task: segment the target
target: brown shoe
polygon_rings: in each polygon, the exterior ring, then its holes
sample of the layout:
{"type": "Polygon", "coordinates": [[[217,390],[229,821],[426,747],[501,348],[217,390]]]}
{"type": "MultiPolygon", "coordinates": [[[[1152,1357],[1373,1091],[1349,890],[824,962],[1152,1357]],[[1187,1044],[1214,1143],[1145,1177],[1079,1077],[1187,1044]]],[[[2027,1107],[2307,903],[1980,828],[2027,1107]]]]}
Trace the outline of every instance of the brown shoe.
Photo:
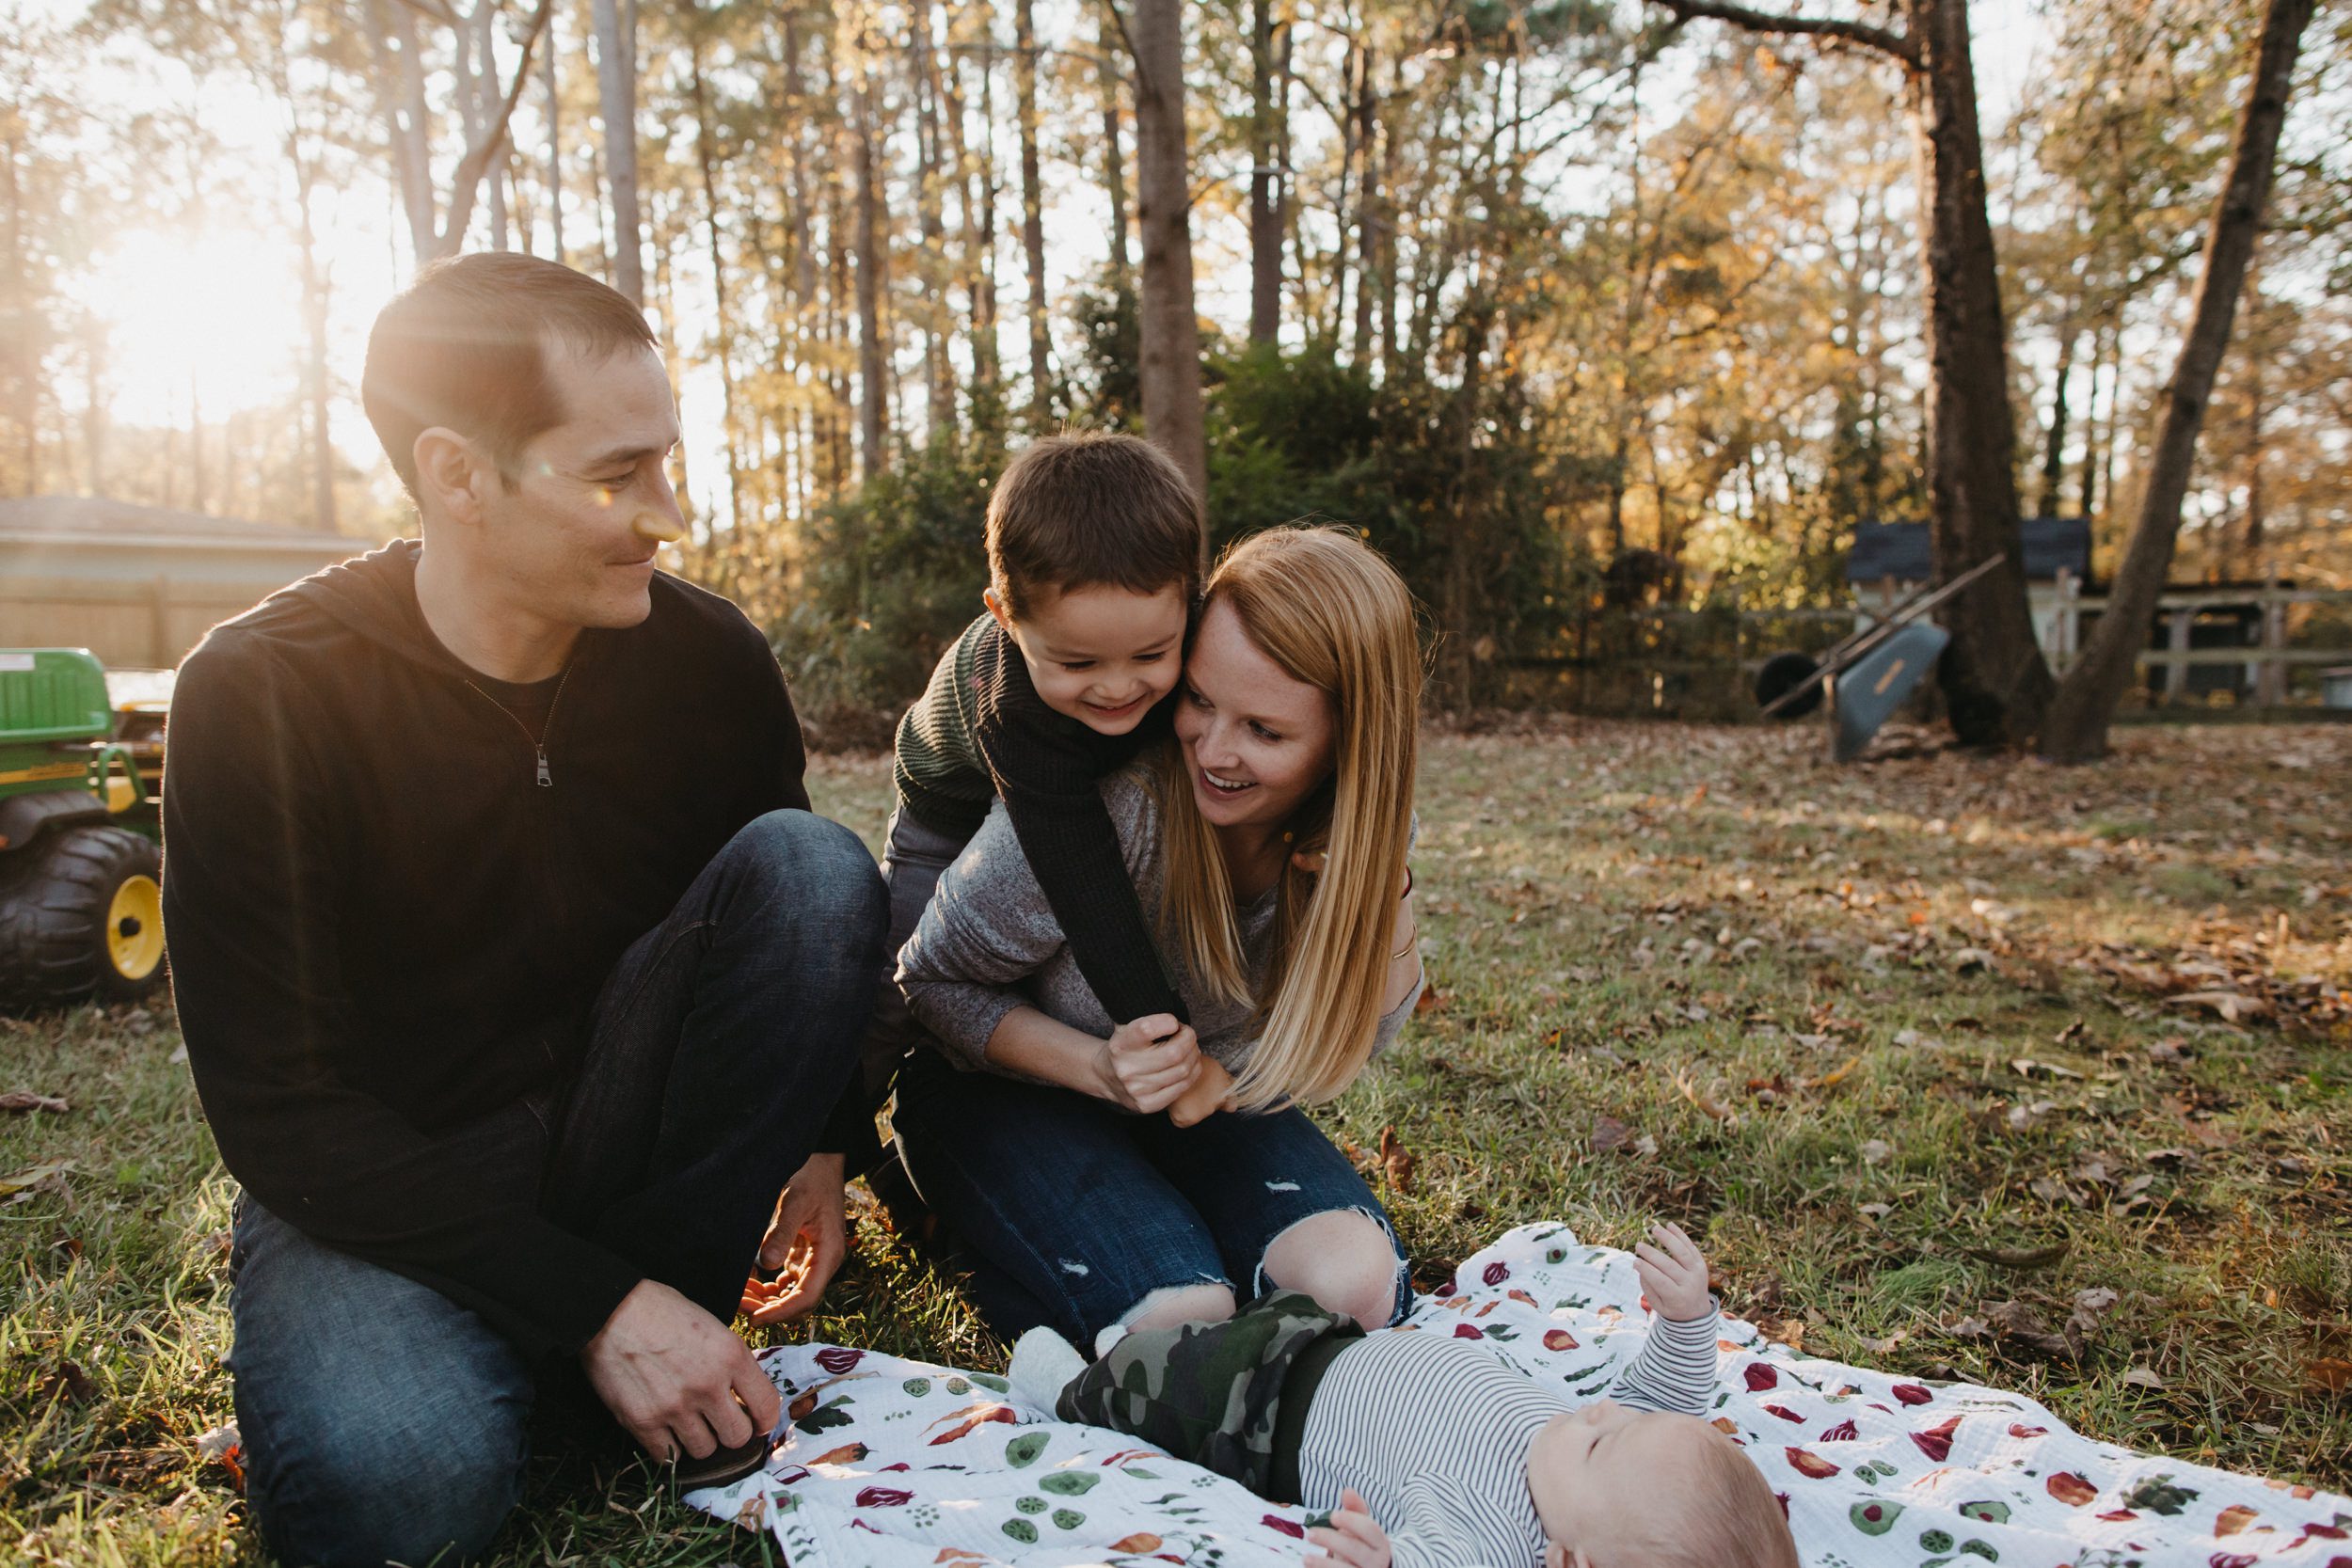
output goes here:
{"type": "Polygon", "coordinates": [[[764,1434],[756,1434],[745,1443],[732,1448],[721,1447],[706,1457],[681,1456],[672,1468],[673,1483],[678,1492],[728,1486],[764,1469],[770,1451],[769,1438],[764,1434]]]}

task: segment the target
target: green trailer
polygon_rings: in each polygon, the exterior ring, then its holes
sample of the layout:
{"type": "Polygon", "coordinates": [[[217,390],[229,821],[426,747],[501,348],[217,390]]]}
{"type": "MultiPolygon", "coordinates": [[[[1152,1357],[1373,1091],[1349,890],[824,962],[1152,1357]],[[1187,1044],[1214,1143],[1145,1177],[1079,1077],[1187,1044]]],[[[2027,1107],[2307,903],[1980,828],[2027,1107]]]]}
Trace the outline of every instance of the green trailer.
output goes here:
{"type": "Polygon", "coordinates": [[[126,1002],[150,993],[164,976],[164,939],[161,916],[159,794],[138,764],[139,742],[126,741],[102,664],[86,649],[0,649],[0,1010],[20,1011],[87,1001],[126,1002]]]}

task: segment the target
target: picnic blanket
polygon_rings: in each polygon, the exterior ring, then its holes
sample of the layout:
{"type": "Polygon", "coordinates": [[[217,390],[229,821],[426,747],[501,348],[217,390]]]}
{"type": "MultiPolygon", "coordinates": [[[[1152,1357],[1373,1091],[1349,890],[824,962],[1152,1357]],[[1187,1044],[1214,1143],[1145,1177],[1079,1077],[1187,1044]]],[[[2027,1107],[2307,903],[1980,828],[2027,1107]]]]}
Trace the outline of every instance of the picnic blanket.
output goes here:
{"type": "MultiPolygon", "coordinates": [[[[1714,1421],[1748,1448],[1783,1501],[1808,1568],[2352,1568],[2352,1499],[2130,1450],[2079,1436],[2032,1400],[1990,1388],[1899,1377],[1797,1355],[1726,1319],[1714,1421]]],[[[792,1568],[1066,1568],[1179,1563],[1254,1568],[1300,1562],[1308,1516],[1103,1429],[1068,1424],[1013,1402],[1003,1379],[837,1346],[773,1348],[762,1359],[787,1402],[787,1418],[765,1474],[689,1498],[716,1516],[771,1532],[792,1568]]],[[[1517,1227],[1461,1265],[1447,1291],[1419,1299],[1407,1326],[1477,1341],[1508,1364],[1581,1400],[1598,1397],[1647,1332],[1631,1256],[1581,1243],[1565,1225],[1517,1227]]]]}

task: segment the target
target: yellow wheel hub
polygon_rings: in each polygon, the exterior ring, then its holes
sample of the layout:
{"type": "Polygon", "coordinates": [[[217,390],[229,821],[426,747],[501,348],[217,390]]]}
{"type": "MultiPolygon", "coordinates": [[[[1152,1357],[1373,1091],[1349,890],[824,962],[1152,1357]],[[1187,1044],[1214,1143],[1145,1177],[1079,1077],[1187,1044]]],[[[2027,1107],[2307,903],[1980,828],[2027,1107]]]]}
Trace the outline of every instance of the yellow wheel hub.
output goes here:
{"type": "Polygon", "coordinates": [[[152,974],[162,959],[165,945],[160,906],[160,891],[156,879],[141,874],[125,879],[114,893],[107,914],[107,955],[116,972],[125,980],[141,981],[152,974]]]}

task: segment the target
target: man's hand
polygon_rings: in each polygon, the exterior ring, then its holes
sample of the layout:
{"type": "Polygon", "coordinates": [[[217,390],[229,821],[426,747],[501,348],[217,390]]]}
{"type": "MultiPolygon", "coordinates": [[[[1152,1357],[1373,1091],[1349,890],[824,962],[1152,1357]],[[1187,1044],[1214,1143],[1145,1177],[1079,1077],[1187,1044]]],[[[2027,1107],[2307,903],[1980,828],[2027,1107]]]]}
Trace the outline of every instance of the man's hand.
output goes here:
{"type": "Polygon", "coordinates": [[[1351,1488],[1343,1491],[1340,1509],[1330,1516],[1330,1524],[1308,1530],[1308,1540],[1321,1550],[1321,1558],[1310,1557],[1310,1562],[1326,1561],[1343,1565],[1347,1568],[1389,1568],[1392,1551],[1388,1538],[1372,1517],[1365,1500],[1351,1488]]]}
{"type": "Polygon", "coordinates": [[[1166,1108],[1191,1087],[1206,1058],[1201,1055],[1193,1028],[1165,1014],[1145,1016],[1118,1026],[1099,1054],[1096,1073],[1102,1097],[1131,1111],[1149,1115],[1166,1108]]]}
{"type": "Polygon", "coordinates": [[[638,1282],[580,1354],[581,1365],[596,1393],[636,1441],[657,1461],[666,1463],[684,1455],[702,1459],[722,1446],[736,1447],[773,1429],[781,1414],[780,1397],[740,1337],[673,1289],[650,1278],[638,1282]]]}
{"type": "Polygon", "coordinates": [[[1677,1225],[1654,1223],[1650,1227],[1651,1243],[1638,1243],[1634,1251],[1637,1273],[1652,1308],[1668,1320],[1686,1323],[1706,1317],[1711,1309],[1708,1266],[1696,1247],[1677,1225]]]}
{"type": "Polygon", "coordinates": [[[843,1155],[812,1154],[783,1191],[756,1257],[759,1269],[777,1273],[772,1281],[752,1276],[747,1282],[739,1309],[756,1323],[768,1324],[795,1319],[817,1307],[846,1255],[846,1222],[843,1155]]]}

